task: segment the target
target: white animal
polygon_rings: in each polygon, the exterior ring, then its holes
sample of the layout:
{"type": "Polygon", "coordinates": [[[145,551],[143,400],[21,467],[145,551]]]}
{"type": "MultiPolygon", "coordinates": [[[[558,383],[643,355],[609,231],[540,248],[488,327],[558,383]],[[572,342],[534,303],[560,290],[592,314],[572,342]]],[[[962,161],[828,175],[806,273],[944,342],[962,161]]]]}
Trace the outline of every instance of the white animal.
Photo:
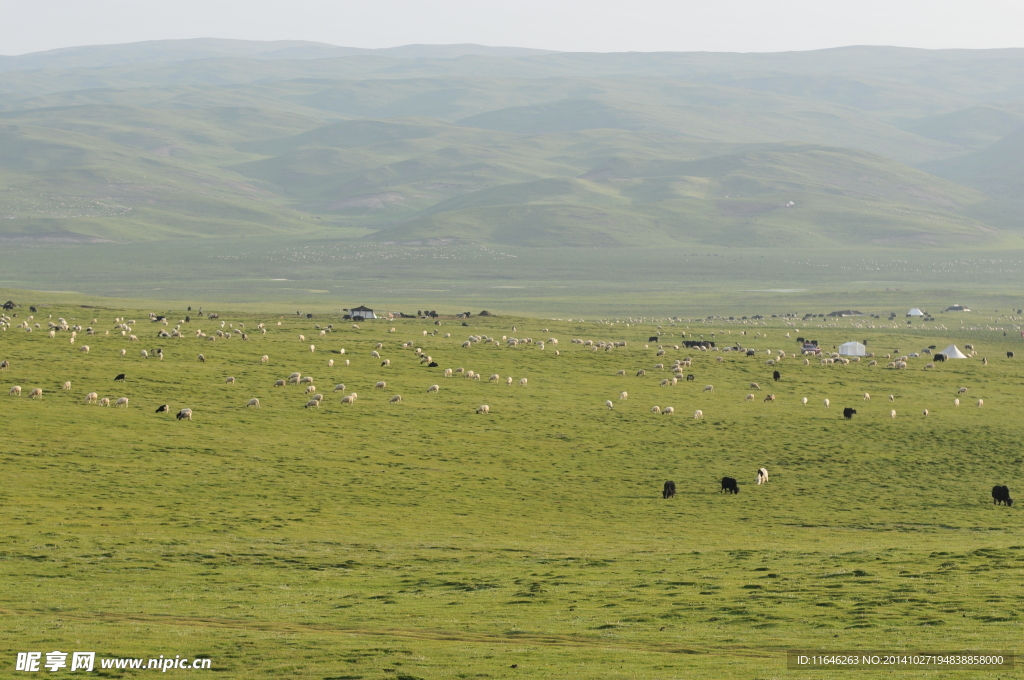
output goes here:
{"type": "Polygon", "coordinates": [[[702,411],[703,410],[696,410],[694,414],[694,419],[697,420],[702,420],[704,415],[702,411]]]}
{"type": "Polygon", "coordinates": [[[386,382],[384,381],[378,381],[375,385],[375,389],[382,389],[382,390],[386,388],[386,382]]]}
{"type": "Polygon", "coordinates": [[[979,399],[977,402],[976,406],[978,407],[982,407],[984,404],[984,403],[983,399],[979,399]]]}
{"type": "Polygon", "coordinates": [[[828,408],[830,407],[830,400],[826,398],[823,402],[825,407],[828,408]]]}
{"type": "Polygon", "coordinates": [[[303,376],[298,380],[298,384],[307,384],[305,383],[311,384],[314,382],[314,378],[311,376],[303,376]]]}
{"type": "Polygon", "coordinates": [[[140,354],[144,359],[148,358],[148,354],[147,350],[141,350],[140,354]]]}
{"type": "Polygon", "coordinates": [[[328,363],[328,367],[333,367],[334,365],[334,361],[333,359],[329,359],[328,363]]]}
{"type": "Polygon", "coordinates": [[[375,350],[371,352],[371,357],[380,359],[380,354],[375,350]]]}
{"type": "Polygon", "coordinates": [[[964,387],[960,387],[957,392],[958,395],[962,394],[966,394],[968,392],[968,388],[964,387]]]}
{"type": "Polygon", "coordinates": [[[518,383],[519,386],[523,386],[527,385],[527,378],[524,377],[519,380],[518,383]]]}
{"type": "Polygon", "coordinates": [[[607,408],[612,409],[613,407],[613,402],[610,400],[606,400],[605,404],[607,408]]]}
{"type": "Polygon", "coordinates": [[[427,391],[429,393],[433,392],[435,393],[439,392],[439,385],[435,384],[430,386],[427,391]]]}
{"type": "Polygon", "coordinates": [[[79,348],[79,352],[85,353],[89,353],[90,349],[88,345],[84,345],[79,348]]]}
{"type": "Polygon", "coordinates": [[[513,378],[510,376],[508,376],[506,380],[506,384],[509,386],[511,386],[513,382],[513,378]]]}
{"type": "Polygon", "coordinates": [[[768,472],[766,468],[762,467],[758,469],[756,481],[758,485],[765,484],[768,480],[768,472]]]}
{"type": "Polygon", "coordinates": [[[443,377],[449,378],[452,377],[453,372],[451,368],[446,368],[443,373],[443,377]]]}
{"type": "Polygon", "coordinates": [[[233,377],[228,377],[224,380],[226,384],[234,384],[235,382],[235,378],[233,377]]]}
{"type": "Polygon", "coordinates": [[[29,392],[29,398],[41,398],[43,394],[42,388],[35,388],[29,392]]]}
{"type": "Polygon", "coordinates": [[[127,408],[128,404],[128,397],[121,397],[114,402],[114,407],[122,407],[127,408]]]}
{"type": "Polygon", "coordinates": [[[805,405],[808,403],[808,399],[807,397],[803,397],[801,401],[802,404],[805,405]]]}
{"type": "Polygon", "coordinates": [[[708,392],[713,393],[714,389],[714,385],[707,385],[703,388],[703,392],[708,392]]]}
{"type": "Polygon", "coordinates": [[[107,407],[110,406],[110,402],[109,398],[103,398],[98,401],[98,405],[103,407],[107,407]]]}
{"type": "Polygon", "coordinates": [[[476,413],[480,413],[487,414],[489,413],[489,406],[487,405],[481,405],[476,411],[476,413]]]}
{"type": "Polygon", "coordinates": [[[355,399],[352,395],[346,395],[341,398],[341,404],[350,404],[350,405],[354,403],[355,399]]]}
{"type": "Polygon", "coordinates": [[[402,401],[402,397],[399,395],[395,395],[390,398],[389,403],[394,404],[403,402],[402,401]]]}
{"type": "Polygon", "coordinates": [[[89,403],[95,403],[98,399],[98,393],[92,392],[86,395],[84,403],[88,404],[89,403]]]}
{"type": "Polygon", "coordinates": [[[955,398],[953,403],[955,407],[958,407],[960,404],[960,400],[957,398],[955,398]]]}
{"type": "Polygon", "coordinates": [[[247,404],[247,408],[253,408],[260,409],[260,403],[258,398],[251,398],[247,404]]]}
{"type": "Polygon", "coordinates": [[[62,388],[64,390],[70,390],[71,388],[71,381],[65,381],[67,382],[63,383],[62,388]]]}
{"type": "Polygon", "coordinates": [[[624,400],[628,399],[628,394],[626,391],[622,391],[619,396],[619,400],[624,400]]]}
{"type": "Polygon", "coordinates": [[[891,410],[890,412],[890,416],[891,418],[895,418],[896,416],[896,412],[895,410],[891,410]]]}
{"type": "Polygon", "coordinates": [[[261,358],[261,363],[268,363],[269,361],[269,356],[267,355],[263,355],[261,358]]]}
{"type": "Polygon", "coordinates": [[[286,385],[286,381],[282,379],[280,379],[275,381],[274,386],[275,387],[282,387],[286,385]]]}
{"type": "Polygon", "coordinates": [[[888,397],[888,399],[890,402],[894,402],[895,398],[894,395],[890,394],[888,397]]]}
{"type": "Polygon", "coordinates": [[[312,344],[309,346],[311,353],[315,353],[315,345],[312,344]]]}
{"type": "Polygon", "coordinates": [[[670,415],[674,413],[674,408],[670,406],[671,407],[665,407],[662,411],[662,415],[670,415]]]}
{"type": "Polygon", "coordinates": [[[498,382],[500,379],[500,375],[496,374],[492,374],[489,378],[489,382],[498,382]]]}
{"type": "Polygon", "coordinates": [[[923,414],[926,418],[929,414],[929,410],[928,409],[924,409],[923,412],[923,414]]]}
{"type": "Polygon", "coordinates": [[[660,414],[662,412],[661,411],[660,407],[656,405],[651,408],[651,412],[656,414],[660,414]]]}
{"type": "Polygon", "coordinates": [[[868,393],[864,393],[863,396],[864,401],[870,401],[870,394],[868,393]]]}
{"type": "Polygon", "coordinates": [[[305,389],[304,394],[306,394],[315,393],[316,389],[315,385],[310,385],[305,389]]]}
{"type": "Polygon", "coordinates": [[[347,387],[343,384],[337,384],[334,388],[333,392],[344,391],[347,387]]]}
{"type": "Polygon", "coordinates": [[[126,356],[127,352],[127,350],[125,349],[121,349],[120,351],[120,355],[123,359],[126,356]]]}
{"type": "Polygon", "coordinates": [[[176,416],[177,420],[185,420],[192,421],[192,417],[193,413],[192,409],[188,408],[182,408],[176,416]]]}
{"type": "Polygon", "coordinates": [[[320,401],[316,399],[311,399],[305,403],[304,408],[319,408],[320,401]]]}
{"type": "Polygon", "coordinates": [[[22,390],[20,386],[14,386],[10,388],[9,392],[9,396],[20,396],[22,390]]]}
{"type": "Polygon", "coordinates": [[[299,336],[299,340],[304,342],[306,339],[304,335],[300,334],[299,336]]]}

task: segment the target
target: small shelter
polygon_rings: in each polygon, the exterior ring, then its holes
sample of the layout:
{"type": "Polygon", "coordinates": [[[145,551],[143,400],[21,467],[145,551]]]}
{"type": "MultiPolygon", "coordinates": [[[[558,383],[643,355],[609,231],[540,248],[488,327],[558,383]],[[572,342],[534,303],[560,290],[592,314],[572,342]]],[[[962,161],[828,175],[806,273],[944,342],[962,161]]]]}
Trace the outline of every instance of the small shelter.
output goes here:
{"type": "Polygon", "coordinates": [[[373,309],[363,306],[358,306],[360,307],[350,309],[349,311],[352,318],[360,317],[362,319],[376,319],[373,309]]]}
{"type": "Polygon", "coordinates": [[[940,352],[948,358],[946,359],[964,359],[969,358],[959,350],[955,345],[956,344],[952,344],[940,352]]]}
{"type": "Polygon", "coordinates": [[[926,315],[918,308],[912,308],[907,312],[906,317],[922,317],[926,315]]]}
{"type": "Polygon", "coordinates": [[[855,341],[850,341],[839,346],[838,353],[842,356],[855,356],[862,357],[867,354],[865,345],[855,341]]]}
{"type": "Polygon", "coordinates": [[[943,312],[970,312],[970,309],[962,305],[958,304],[955,304],[946,308],[943,312]]]}

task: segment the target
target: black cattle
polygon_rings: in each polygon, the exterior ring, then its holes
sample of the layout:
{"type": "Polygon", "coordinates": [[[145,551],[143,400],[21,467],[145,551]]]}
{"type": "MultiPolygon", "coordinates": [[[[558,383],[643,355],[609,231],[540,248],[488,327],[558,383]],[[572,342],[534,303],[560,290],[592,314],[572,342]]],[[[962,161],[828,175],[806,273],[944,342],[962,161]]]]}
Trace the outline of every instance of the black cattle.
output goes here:
{"type": "Polygon", "coordinates": [[[663,489],[663,499],[668,499],[674,497],[676,490],[676,486],[674,481],[665,481],[663,489]]]}
{"type": "Polygon", "coordinates": [[[113,381],[124,382],[126,378],[126,375],[122,373],[123,374],[118,374],[113,381]]]}
{"type": "Polygon", "coordinates": [[[746,353],[746,356],[755,356],[756,352],[754,350],[750,349],[748,349],[746,353]]]}
{"type": "Polygon", "coordinates": [[[169,405],[165,404],[158,407],[155,412],[157,413],[161,413],[168,412],[169,410],[169,405]]]}
{"type": "Polygon", "coordinates": [[[1008,487],[1004,485],[997,485],[992,488],[992,495],[994,504],[1004,504],[1009,507],[1013,505],[1013,501],[1010,497],[1008,487]]]}
{"type": "Polygon", "coordinates": [[[1012,351],[1008,351],[1006,354],[1007,358],[1011,359],[1014,358],[1014,354],[1012,351]]]}
{"type": "Polygon", "coordinates": [[[691,382],[695,380],[695,375],[693,374],[687,374],[686,379],[686,381],[690,381],[691,382]]]}
{"type": "Polygon", "coordinates": [[[936,353],[933,358],[936,360],[934,361],[942,362],[946,361],[947,358],[945,354],[940,353],[936,353]]]}
{"type": "Polygon", "coordinates": [[[33,313],[37,313],[37,308],[34,306],[30,306],[30,312],[33,313]]]}
{"type": "Polygon", "coordinates": [[[857,413],[856,409],[851,408],[846,406],[843,411],[843,415],[846,420],[852,420],[852,416],[857,413]]]}
{"type": "Polygon", "coordinates": [[[428,367],[438,367],[438,363],[436,362],[430,362],[428,365],[428,367]]]}
{"type": "Polygon", "coordinates": [[[740,493],[736,478],[727,477],[723,477],[721,481],[721,492],[728,492],[734,494],[740,493]]]}
{"type": "Polygon", "coordinates": [[[650,336],[648,342],[657,342],[659,341],[659,337],[657,336],[650,336]]]}
{"type": "Polygon", "coordinates": [[[781,377],[781,373],[777,370],[776,369],[773,373],[773,378],[776,382],[780,381],[781,377]]]}

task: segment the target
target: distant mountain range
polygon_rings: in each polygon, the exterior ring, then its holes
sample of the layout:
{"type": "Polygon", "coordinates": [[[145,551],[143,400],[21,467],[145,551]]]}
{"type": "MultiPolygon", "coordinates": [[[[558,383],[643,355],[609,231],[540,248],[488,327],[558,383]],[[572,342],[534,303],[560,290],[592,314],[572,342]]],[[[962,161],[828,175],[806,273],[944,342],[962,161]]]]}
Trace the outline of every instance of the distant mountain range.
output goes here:
{"type": "Polygon", "coordinates": [[[586,54],[471,45],[416,45],[369,51],[301,41],[260,42],[199,39],[63,49],[0,59],[0,236],[22,240],[64,238],[65,242],[144,241],[164,238],[296,234],[405,243],[459,240],[541,247],[660,246],[697,243],[728,245],[850,247],[873,245],[945,247],[998,241],[1024,231],[1024,50],[944,51],[867,47],[775,54],[654,53],[586,54]]]}

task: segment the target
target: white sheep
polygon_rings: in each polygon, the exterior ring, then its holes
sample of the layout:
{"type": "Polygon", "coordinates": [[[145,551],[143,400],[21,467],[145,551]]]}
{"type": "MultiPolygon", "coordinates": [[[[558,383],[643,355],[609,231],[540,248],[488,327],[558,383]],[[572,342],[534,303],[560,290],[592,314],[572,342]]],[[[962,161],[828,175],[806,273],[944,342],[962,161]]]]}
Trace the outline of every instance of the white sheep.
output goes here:
{"type": "Polygon", "coordinates": [[[304,408],[319,408],[320,401],[315,399],[310,399],[305,404],[304,408]]]}
{"type": "Polygon", "coordinates": [[[380,358],[380,354],[375,350],[374,350],[372,351],[371,352],[371,357],[379,359],[380,358]]]}
{"type": "Polygon", "coordinates": [[[176,416],[177,420],[187,420],[191,422],[192,418],[193,412],[191,408],[182,408],[176,416]]]}
{"type": "Polygon", "coordinates": [[[606,400],[605,404],[608,409],[612,409],[613,407],[614,406],[612,401],[610,400],[606,400]]]}
{"type": "Polygon", "coordinates": [[[830,400],[826,398],[826,399],[823,400],[823,403],[826,409],[830,407],[830,400]]]}
{"type": "Polygon", "coordinates": [[[311,344],[309,347],[311,353],[315,353],[315,345],[311,344]]]}
{"type": "Polygon", "coordinates": [[[98,400],[98,394],[94,392],[91,392],[86,395],[84,402],[85,404],[94,403],[98,400]]]}
{"type": "Polygon", "coordinates": [[[807,397],[803,397],[801,400],[801,402],[804,406],[805,405],[808,403],[808,399],[807,397]]]}
{"type": "Polygon", "coordinates": [[[518,383],[519,386],[523,386],[527,385],[528,380],[524,377],[519,380],[518,383]]]}
{"type": "Polygon", "coordinates": [[[626,373],[626,371],[624,370],[620,370],[615,374],[619,376],[624,376],[626,373]]]}
{"type": "Polygon", "coordinates": [[[286,380],[282,379],[278,379],[280,380],[276,380],[273,386],[276,387],[282,387],[286,386],[286,380]]]}
{"type": "Polygon", "coordinates": [[[714,389],[714,386],[709,384],[709,385],[704,386],[703,391],[704,392],[706,392],[713,393],[714,389]]]}
{"type": "Polygon", "coordinates": [[[304,335],[300,334],[299,336],[299,340],[300,342],[304,342],[306,339],[304,335]]]}
{"type": "Polygon", "coordinates": [[[865,392],[863,395],[863,400],[866,401],[870,401],[870,394],[865,392]]]}
{"type": "Polygon", "coordinates": [[[960,400],[957,398],[955,398],[953,402],[954,407],[958,407],[960,404],[960,400]]]}
{"type": "Polygon", "coordinates": [[[42,398],[43,392],[42,388],[35,388],[29,392],[29,398],[42,398]]]}
{"type": "Polygon", "coordinates": [[[9,396],[20,396],[21,394],[22,388],[19,386],[14,386],[10,388],[9,392],[9,396]]]}
{"type": "Polygon", "coordinates": [[[109,407],[110,406],[110,402],[109,398],[102,398],[97,402],[99,406],[105,407],[109,407]]]}
{"type": "Polygon", "coordinates": [[[390,367],[390,359],[386,359],[382,362],[381,366],[384,367],[390,367]]]}
{"type": "Polygon", "coordinates": [[[141,350],[140,355],[140,356],[144,359],[148,358],[148,354],[147,350],[141,350]]]}
{"type": "Polygon", "coordinates": [[[744,399],[745,403],[747,401],[753,402],[755,398],[753,394],[751,393],[752,394],[747,394],[745,398],[744,399]]]}
{"type": "Polygon", "coordinates": [[[482,405],[476,410],[476,414],[477,413],[489,414],[489,406],[487,405],[482,405]]]}
{"type": "Polygon", "coordinates": [[[984,403],[983,399],[978,399],[976,406],[980,408],[981,407],[985,404],[984,403]]]}
{"type": "Polygon", "coordinates": [[[269,356],[267,355],[263,355],[261,358],[261,363],[268,363],[269,361],[269,356]]]}
{"type": "Polygon", "coordinates": [[[895,418],[896,416],[896,412],[895,410],[891,410],[890,412],[890,416],[891,418],[895,418]]]}
{"type": "Polygon", "coordinates": [[[314,382],[314,378],[311,376],[303,376],[298,380],[298,384],[311,384],[314,382]]]}
{"type": "Polygon", "coordinates": [[[384,381],[378,381],[375,385],[375,389],[380,389],[382,390],[386,388],[386,382],[384,381]]]}
{"type": "Polygon", "coordinates": [[[333,390],[334,392],[343,391],[347,388],[344,384],[336,384],[333,390]]]}
{"type": "Polygon", "coordinates": [[[129,399],[126,397],[121,397],[114,402],[114,407],[120,407],[127,408],[129,399]]]}
{"type": "Polygon", "coordinates": [[[888,397],[889,402],[894,402],[895,398],[894,395],[890,394],[888,397]]]}
{"type": "Polygon", "coordinates": [[[395,395],[390,398],[389,403],[392,404],[401,403],[402,399],[401,395],[395,395]]]}
{"type": "Polygon", "coordinates": [[[452,377],[453,371],[451,368],[446,368],[443,373],[443,377],[448,378],[452,377]]]}
{"type": "Polygon", "coordinates": [[[89,353],[90,349],[88,345],[84,345],[79,348],[80,353],[89,353]]]}
{"type": "Polygon", "coordinates": [[[626,391],[622,391],[619,396],[619,400],[627,400],[628,398],[628,394],[626,391]]]}
{"type": "Polygon", "coordinates": [[[430,393],[432,392],[435,393],[439,392],[439,385],[435,384],[428,387],[427,392],[430,393]]]}
{"type": "Polygon", "coordinates": [[[510,387],[513,383],[513,378],[510,376],[508,376],[506,380],[506,384],[510,387]]]}
{"type": "Polygon", "coordinates": [[[928,409],[924,409],[923,412],[923,414],[926,418],[929,414],[929,410],[928,409]]]}
{"type": "Polygon", "coordinates": [[[65,381],[62,386],[62,390],[70,390],[71,388],[71,381],[65,381]]]}
{"type": "Polygon", "coordinates": [[[325,397],[321,394],[314,394],[312,398],[313,399],[317,401],[322,401],[325,397]]]}
{"type": "Polygon", "coordinates": [[[253,408],[260,409],[260,403],[258,398],[253,398],[248,401],[246,408],[253,408]]]}
{"type": "Polygon", "coordinates": [[[225,384],[234,384],[236,381],[235,377],[227,377],[225,380],[225,384]]]}
{"type": "Polygon", "coordinates": [[[498,374],[492,374],[489,378],[489,382],[493,382],[496,383],[500,381],[500,375],[498,374]]]}
{"type": "Polygon", "coordinates": [[[656,405],[651,408],[651,413],[660,414],[661,410],[659,406],[656,405]]]}
{"type": "Polygon", "coordinates": [[[334,361],[333,359],[329,359],[328,362],[328,367],[330,368],[334,366],[334,361]]]}
{"type": "Polygon", "coordinates": [[[694,419],[697,420],[702,420],[704,415],[702,411],[702,410],[697,409],[694,413],[694,419]]]}
{"type": "Polygon", "coordinates": [[[968,392],[968,388],[964,387],[960,387],[957,392],[958,395],[965,394],[968,392]]]}
{"type": "Polygon", "coordinates": [[[316,387],[314,385],[310,385],[308,386],[307,386],[304,392],[304,394],[308,394],[313,393],[316,391],[316,387]]]}
{"type": "Polygon", "coordinates": [[[766,468],[762,467],[757,471],[756,481],[758,485],[762,485],[768,481],[768,472],[766,468]]]}
{"type": "Polygon", "coordinates": [[[662,410],[662,415],[670,415],[674,413],[674,408],[670,406],[663,409],[662,410]]]}
{"type": "Polygon", "coordinates": [[[354,404],[355,398],[351,395],[345,395],[340,400],[341,404],[354,404]]]}

